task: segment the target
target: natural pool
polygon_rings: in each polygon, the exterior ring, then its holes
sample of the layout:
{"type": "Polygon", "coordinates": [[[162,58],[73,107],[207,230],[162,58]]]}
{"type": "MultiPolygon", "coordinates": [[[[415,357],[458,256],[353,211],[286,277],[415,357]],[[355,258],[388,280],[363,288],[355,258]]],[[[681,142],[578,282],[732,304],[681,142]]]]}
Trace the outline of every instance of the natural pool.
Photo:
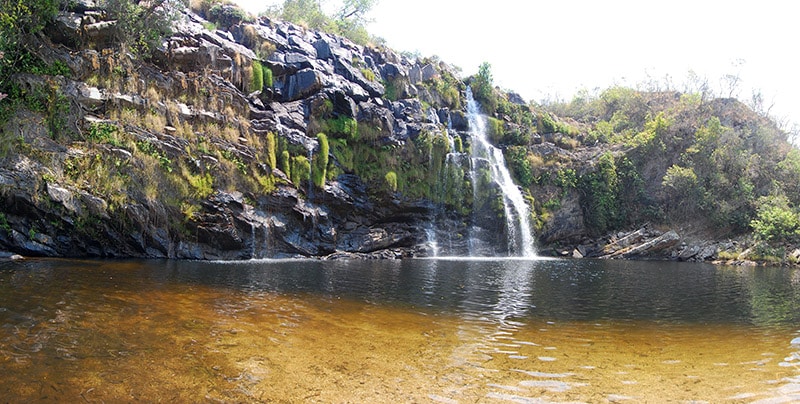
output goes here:
{"type": "Polygon", "coordinates": [[[454,259],[387,261],[255,261],[231,263],[171,261],[30,260],[0,262],[0,396],[4,401],[115,402],[123,401],[206,402],[616,402],[800,402],[800,271],[781,268],[736,268],[680,263],[574,260],[454,259]]]}

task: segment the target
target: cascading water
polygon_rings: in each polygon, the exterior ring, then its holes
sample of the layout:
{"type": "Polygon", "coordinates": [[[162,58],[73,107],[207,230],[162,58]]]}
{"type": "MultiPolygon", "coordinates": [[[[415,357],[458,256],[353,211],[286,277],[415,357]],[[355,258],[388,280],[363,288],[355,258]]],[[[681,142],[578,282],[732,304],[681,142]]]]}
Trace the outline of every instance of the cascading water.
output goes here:
{"type": "Polygon", "coordinates": [[[487,122],[486,117],[480,113],[479,105],[473,96],[471,88],[467,87],[467,109],[471,140],[471,176],[473,180],[473,189],[476,200],[478,196],[478,168],[483,163],[489,166],[492,183],[496,183],[503,195],[503,207],[505,215],[508,238],[508,254],[526,257],[532,257],[536,255],[530,221],[530,211],[519,188],[515,185],[508,170],[501,150],[495,147],[488,141],[486,128],[487,122]]]}

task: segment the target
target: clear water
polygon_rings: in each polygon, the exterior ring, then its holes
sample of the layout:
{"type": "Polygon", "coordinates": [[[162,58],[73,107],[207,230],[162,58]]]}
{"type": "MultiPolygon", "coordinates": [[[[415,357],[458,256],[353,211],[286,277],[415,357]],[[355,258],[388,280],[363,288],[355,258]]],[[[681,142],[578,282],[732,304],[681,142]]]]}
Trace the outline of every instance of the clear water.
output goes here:
{"type": "Polygon", "coordinates": [[[113,402],[141,401],[198,402],[617,402],[797,402],[800,394],[800,271],[780,268],[733,268],[694,264],[578,260],[442,259],[393,261],[264,261],[236,262],[30,260],[0,263],[0,395],[4,401],[113,402]]]}

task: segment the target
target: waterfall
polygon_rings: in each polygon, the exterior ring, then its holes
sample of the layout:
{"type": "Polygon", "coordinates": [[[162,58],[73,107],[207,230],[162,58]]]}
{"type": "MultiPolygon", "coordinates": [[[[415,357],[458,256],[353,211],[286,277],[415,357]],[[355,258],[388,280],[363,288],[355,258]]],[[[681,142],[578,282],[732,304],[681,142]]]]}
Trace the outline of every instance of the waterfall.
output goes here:
{"type": "MultiPolygon", "coordinates": [[[[479,177],[478,169],[481,163],[489,166],[491,179],[498,186],[503,195],[503,207],[505,215],[508,238],[508,254],[527,257],[536,256],[530,221],[530,211],[519,188],[514,183],[506,166],[502,151],[491,144],[487,137],[487,118],[480,113],[479,105],[473,96],[471,88],[467,87],[467,109],[472,151],[471,176],[473,180],[473,190],[476,202],[478,197],[479,177]]],[[[470,246],[475,244],[471,239],[470,246]]]]}

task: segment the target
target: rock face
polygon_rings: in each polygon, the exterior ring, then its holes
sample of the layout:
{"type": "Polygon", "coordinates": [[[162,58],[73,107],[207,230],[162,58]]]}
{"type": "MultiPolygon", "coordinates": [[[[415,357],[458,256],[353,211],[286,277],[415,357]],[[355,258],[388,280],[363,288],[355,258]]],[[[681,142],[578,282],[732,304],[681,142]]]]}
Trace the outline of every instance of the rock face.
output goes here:
{"type": "MultiPolygon", "coordinates": [[[[347,171],[328,179],[320,189],[306,180],[296,182],[275,163],[263,160],[266,137],[274,135],[284,149],[292,151],[291,169],[307,155],[310,165],[321,148],[315,136],[321,119],[349,118],[375,126],[378,145],[401,145],[421,134],[427,113],[418,99],[387,99],[384,84],[398,79],[401,94],[416,94],[415,85],[440,74],[435,66],[418,64],[387,50],[368,49],[344,39],[263,18],[254,23],[230,23],[227,31],[207,31],[200,16],[187,10],[150,64],[117,53],[110,34],[115,22],[103,20],[92,2],[79,2],[60,14],[42,42],[40,56],[46,63],[63,62],[73,71],[69,77],[17,76],[14,80],[30,89],[49,88],[63,95],[71,106],[64,121],[78,123],[70,130],[76,142],[49,134],[40,119],[19,115],[3,130],[25,133],[21,143],[30,149],[14,149],[0,163],[0,250],[34,256],[163,257],[185,259],[244,259],[270,257],[392,258],[425,255],[425,226],[431,205],[391,196],[347,171]],[[216,186],[198,198],[190,185],[182,200],[167,200],[175,190],[156,188],[167,183],[159,177],[149,195],[140,191],[120,197],[113,189],[99,190],[82,170],[114,163],[122,177],[149,164],[161,165],[163,175],[196,181],[205,173],[222,173],[227,163],[267,181],[271,189],[265,193],[239,192],[234,184],[216,186]],[[115,128],[128,142],[90,137],[106,126],[115,128]],[[262,88],[252,87],[259,65],[270,82],[262,88]],[[34,147],[56,162],[51,167],[28,152],[34,147]],[[212,135],[209,128],[236,128],[237,136],[212,135]],[[121,116],[137,112],[139,121],[121,116]],[[108,84],[121,74],[119,85],[108,84]],[[70,47],[69,52],[49,41],[70,47]],[[165,120],[148,125],[147,119],[165,120]],[[414,82],[406,80],[414,72],[414,82]]],[[[441,132],[443,125],[425,129],[441,132]]],[[[436,113],[448,115],[446,108],[436,113]]]]}

